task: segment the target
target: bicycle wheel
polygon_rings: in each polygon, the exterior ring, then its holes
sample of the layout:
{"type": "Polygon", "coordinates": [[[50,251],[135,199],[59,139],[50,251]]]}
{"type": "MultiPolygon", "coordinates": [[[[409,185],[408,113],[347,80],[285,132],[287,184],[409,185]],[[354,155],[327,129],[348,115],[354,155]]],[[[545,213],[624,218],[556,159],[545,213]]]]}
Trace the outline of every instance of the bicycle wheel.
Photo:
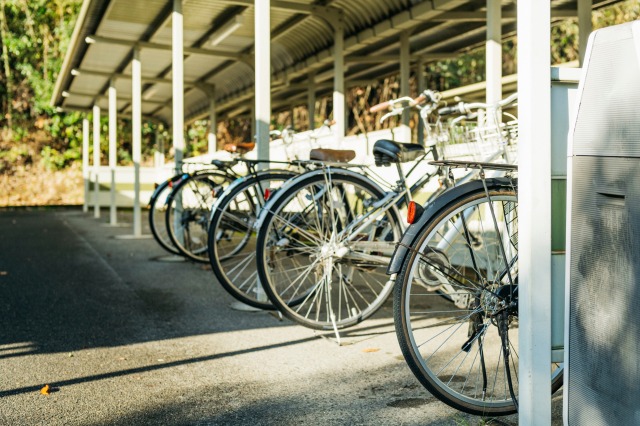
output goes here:
{"type": "Polygon", "coordinates": [[[211,207],[214,203],[216,193],[222,192],[222,188],[232,180],[231,176],[218,172],[206,172],[195,174],[181,181],[169,195],[165,217],[165,224],[171,241],[181,254],[197,262],[208,263],[208,253],[207,249],[208,229],[211,207]]]}
{"type": "Polygon", "coordinates": [[[152,234],[154,238],[162,248],[171,253],[177,255],[181,254],[173,244],[168,234],[165,222],[165,218],[167,207],[167,200],[169,195],[173,189],[175,182],[183,178],[183,174],[174,176],[158,185],[151,197],[149,204],[149,223],[152,234]]]}
{"type": "MultiPolygon", "coordinates": [[[[515,413],[516,409],[509,386],[510,381],[514,395],[518,395],[518,330],[517,285],[518,280],[517,247],[517,200],[514,188],[494,184],[487,179],[489,198],[482,187],[472,186],[470,191],[465,191],[464,185],[455,189],[461,195],[432,215],[416,238],[412,251],[407,255],[397,276],[394,297],[394,317],[397,334],[402,352],[413,373],[433,395],[454,408],[475,415],[505,415],[515,413]]],[[[562,366],[554,363],[551,367],[553,392],[562,385],[562,366]]]]}
{"type": "Polygon", "coordinates": [[[269,188],[276,188],[292,177],[297,176],[294,172],[282,171],[273,172],[269,171],[234,182],[220,197],[214,206],[209,227],[208,240],[209,261],[218,280],[228,293],[241,302],[260,309],[275,309],[268,299],[258,281],[256,269],[256,233],[254,226],[260,208],[264,203],[264,189],[269,188]]]}
{"type": "Polygon", "coordinates": [[[287,185],[273,202],[266,205],[257,240],[257,262],[258,276],[271,302],[288,318],[304,326],[315,329],[339,329],[355,325],[375,313],[390,295],[392,285],[385,272],[394,248],[401,235],[401,226],[395,206],[383,212],[373,205],[386,195],[377,185],[368,179],[349,170],[333,169],[329,172],[321,170],[308,173],[287,185]]]}

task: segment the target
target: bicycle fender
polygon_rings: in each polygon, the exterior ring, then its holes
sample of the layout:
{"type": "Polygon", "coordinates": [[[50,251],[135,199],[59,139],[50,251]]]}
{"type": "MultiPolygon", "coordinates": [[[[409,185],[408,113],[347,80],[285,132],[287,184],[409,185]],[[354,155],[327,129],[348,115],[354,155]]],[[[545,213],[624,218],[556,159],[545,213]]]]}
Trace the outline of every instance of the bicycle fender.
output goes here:
{"type": "MultiPolygon", "coordinates": [[[[418,222],[409,226],[403,235],[401,242],[397,244],[387,271],[388,276],[399,272],[406,257],[411,251],[414,246],[416,240],[425,226],[427,225],[434,216],[444,209],[458,198],[469,193],[480,191],[484,191],[484,186],[482,180],[475,180],[459,186],[451,188],[440,195],[430,203],[424,205],[424,211],[418,222]]],[[[513,180],[506,178],[491,178],[485,180],[486,184],[488,188],[499,188],[503,187],[510,188],[513,186],[513,180]]]]}
{"type": "Polygon", "coordinates": [[[222,193],[217,196],[215,201],[211,209],[210,220],[211,221],[215,212],[218,210],[220,205],[224,199],[226,194],[230,193],[238,186],[242,184],[249,179],[254,179],[258,180],[263,177],[267,175],[280,176],[293,176],[295,173],[290,171],[282,169],[284,170],[268,170],[260,171],[254,175],[250,175],[237,178],[231,184],[226,187],[222,193]]]}

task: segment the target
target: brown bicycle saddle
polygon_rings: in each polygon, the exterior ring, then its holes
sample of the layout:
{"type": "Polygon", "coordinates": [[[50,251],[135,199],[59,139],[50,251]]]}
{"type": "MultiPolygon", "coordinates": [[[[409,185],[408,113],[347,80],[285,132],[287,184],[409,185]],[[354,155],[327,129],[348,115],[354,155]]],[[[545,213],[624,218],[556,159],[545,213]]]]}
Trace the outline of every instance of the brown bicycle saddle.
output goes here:
{"type": "Polygon", "coordinates": [[[255,142],[239,142],[237,143],[229,143],[224,145],[223,148],[226,152],[235,153],[243,154],[253,150],[256,146],[255,142]]]}
{"type": "Polygon", "coordinates": [[[351,150],[344,150],[322,149],[312,149],[310,152],[310,160],[322,161],[331,162],[346,163],[354,159],[356,155],[355,151],[351,150]]]}

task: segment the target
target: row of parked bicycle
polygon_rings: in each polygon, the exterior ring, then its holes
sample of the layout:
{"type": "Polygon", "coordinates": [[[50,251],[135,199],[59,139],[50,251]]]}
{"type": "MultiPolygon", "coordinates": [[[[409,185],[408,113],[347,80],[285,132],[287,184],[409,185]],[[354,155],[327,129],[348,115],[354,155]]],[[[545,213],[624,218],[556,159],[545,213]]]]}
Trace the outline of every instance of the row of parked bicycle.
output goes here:
{"type": "MultiPolygon", "coordinates": [[[[180,173],[158,186],[151,199],[149,216],[152,233],[163,249],[198,262],[210,263],[218,282],[236,299],[258,309],[276,309],[289,319],[310,328],[338,332],[373,315],[393,293],[395,328],[404,357],[414,374],[431,393],[455,408],[478,415],[505,415],[517,411],[518,331],[517,169],[514,156],[517,143],[517,121],[507,110],[515,105],[517,94],[496,104],[464,103],[445,107],[438,92],[426,91],[416,99],[402,98],[374,106],[371,111],[388,110],[382,120],[414,107],[420,111],[425,137],[420,145],[379,139],[372,148],[375,166],[396,166],[398,180],[383,179],[379,167],[348,163],[356,157],[355,151],[312,148],[307,161],[291,158],[285,162],[250,160],[239,156],[253,149],[253,143],[239,144],[227,148],[238,156],[231,161],[214,160],[209,166],[196,171],[180,173]],[[413,163],[405,174],[402,163],[413,163]]],[[[554,391],[562,384],[562,365],[551,365],[554,391]]],[[[282,135],[285,143],[291,140],[290,132],[282,135]]]]}

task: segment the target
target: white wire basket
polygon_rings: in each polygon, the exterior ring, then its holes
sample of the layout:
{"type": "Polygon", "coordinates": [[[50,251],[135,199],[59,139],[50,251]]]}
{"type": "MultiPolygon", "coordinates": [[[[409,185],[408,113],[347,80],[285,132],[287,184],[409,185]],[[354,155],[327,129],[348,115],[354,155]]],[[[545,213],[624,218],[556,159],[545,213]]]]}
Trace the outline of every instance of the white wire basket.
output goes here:
{"type": "Polygon", "coordinates": [[[449,127],[449,138],[439,144],[439,150],[444,159],[464,161],[465,160],[477,162],[501,162],[505,161],[515,165],[517,156],[518,123],[516,119],[504,122],[493,119],[480,124],[476,121],[459,121],[449,127]]]}

